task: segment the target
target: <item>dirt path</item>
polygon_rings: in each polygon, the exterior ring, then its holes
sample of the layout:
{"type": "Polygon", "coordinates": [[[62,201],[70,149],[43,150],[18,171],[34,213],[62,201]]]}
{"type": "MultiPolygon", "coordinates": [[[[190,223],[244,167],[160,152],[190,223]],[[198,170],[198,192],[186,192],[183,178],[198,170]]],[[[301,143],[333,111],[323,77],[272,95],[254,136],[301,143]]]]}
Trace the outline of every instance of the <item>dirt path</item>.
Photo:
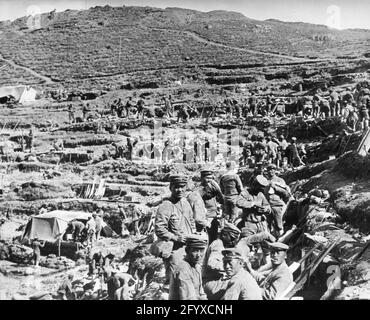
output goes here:
{"type": "MultiPolygon", "coordinates": [[[[313,60],[302,58],[300,58],[288,55],[273,53],[256,50],[248,49],[240,47],[234,46],[232,46],[214,41],[208,39],[203,37],[200,35],[194,32],[185,30],[178,30],[163,28],[155,28],[144,26],[143,27],[149,28],[153,30],[164,30],[172,32],[176,32],[184,34],[184,33],[190,36],[197,41],[220,47],[246,52],[254,54],[258,54],[272,57],[285,58],[294,62],[309,62],[307,61],[313,62],[313,61],[313,60]]],[[[318,61],[325,61],[328,59],[318,59],[314,61],[318,61]]]]}
{"type": "Polygon", "coordinates": [[[31,74],[35,77],[41,79],[44,83],[48,84],[53,83],[53,80],[50,78],[42,75],[31,69],[27,67],[21,66],[12,61],[13,60],[5,59],[0,53],[0,61],[2,61],[10,65],[15,68],[21,69],[31,74]]]}

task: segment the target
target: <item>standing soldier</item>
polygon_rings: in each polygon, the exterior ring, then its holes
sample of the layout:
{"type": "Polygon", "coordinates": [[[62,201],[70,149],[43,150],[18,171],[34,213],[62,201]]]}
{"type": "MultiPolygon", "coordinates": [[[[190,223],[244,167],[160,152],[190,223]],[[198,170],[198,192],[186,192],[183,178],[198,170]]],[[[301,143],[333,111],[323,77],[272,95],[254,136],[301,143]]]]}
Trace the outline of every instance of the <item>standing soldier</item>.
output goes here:
{"type": "Polygon", "coordinates": [[[269,181],[269,188],[266,195],[269,203],[271,207],[271,211],[272,215],[267,216],[270,227],[273,225],[275,232],[277,236],[281,236],[284,232],[283,231],[283,215],[286,210],[287,204],[291,196],[290,189],[282,178],[276,176],[276,167],[274,164],[270,164],[267,168],[267,177],[269,181]]]}
{"type": "Polygon", "coordinates": [[[235,171],[236,165],[234,161],[226,162],[226,169],[227,169],[226,173],[221,176],[220,183],[221,190],[224,196],[224,204],[223,213],[226,218],[229,222],[233,222],[236,218],[237,214],[236,200],[239,195],[242,191],[243,187],[240,178],[235,171]]]}
{"type": "Polygon", "coordinates": [[[145,101],[141,98],[140,98],[137,103],[137,118],[138,120],[141,116],[141,120],[144,120],[144,113],[145,101]]]}
{"type": "Polygon", "coordinates": [[[89,245],[93,246],[95,238],[96,230],[96,225],[94,217],[93,219],[94,213],[93,216],[89,217],[89,218],[86,224],[87,236],[87,243],[88,247],[89,245]]]}
{"type": "Polygon", "coordinates": [[[250,98],[249,99],[249,104],[251,112],[253,116],[257,114],[257,97],[256,97],[254,92],[252,92],[252,94],[250,98]]]}
{"type": "Polygon", "coordinates": [[[28,135],[27,144],[27,149],[31,150],[29,151],[32,152],[33,145],[34,141],[34,136],[32,128],[31,128],[28,135]]]}
{"type": "Polygon", "coordinates": [[[40,241],[37,237],[33,239],[32,243],[32,247],[34,255],[34,263],[36,267],[39,265],[41,253],[40,255],[40,248],[44,247],[46,242],[40,241]]]}
{"type": "Polygon", "coordinates": [[[223,195],[221,191],[220,187],[217,182],[213,178],[213,172],[209,170],[201,170],[201,183],[200,187],[193,191],[188,197],[189,202],[192,206],[194,214],[195,221],[198,225],[197,226],[198,230],[208,227],[209,239],[210,244],[215,238],[215,233],[217,233],[218,224],[217,219],[218,212],[217,211],[217,202],[223,204],[223,195]],[[199,199],[200,201],[196,201],[199,199]]]}
{"type": "Polygon", "coordinates": [[[207,246],[207,239],[199,235],[192,235],[187,238],[185,250],[186,256],[179,262],[171,276],[170,281],[169,300],[205,300],[207,299],[203,289],[201,271],[201,264],[203,260],[204,253],[207,246]]]}
{"type": "Polygon", "coordinates": [[[83,115],[83,121],[86,121],[87,119],[87,114],[90,110],[89,109],[89,103],[88,103],[85,105],[84,103],[82,111],[83,115]]]}
{"type": "Polygon", "coordinates": [[[166,116],[169,118],[173,117],[174,110],[173,107],[172,102],[172,98],[170,94],[167,98],[167,96],[164,97],[165,111],[166,116]]]}
{"type": "Polygon", "coordinates": [[[96,228],[95,235],[96,241],[98,241],[100,240],[100,236],[103,226],[103,222],[102,218],[98,215],[99,214],[93,213],[93,217],[95,220],[96,228]]]}
{"type": "Polygon", "coordinates": [[[68,109],[69,123],[75,123],[75,119],[74,108],[72,104],[69,104],[68,109]]]}
{"type": "Polygon", "coordinates": [[[185,194],[187,183],[187,177],[180,175],[173,175],[170,179],[170,184],[171,196],[163,201],[161,205],[158,208],[155,220],[155,233],[159,241],[156,246],[152,246],[153,254],[163,257],[166,268],[166,282],[169,283],[171,273],[173,272],[175,266],[184,254],[184,246],[186,238],[196,231],[192,208],[187,199],[185,194]]]}

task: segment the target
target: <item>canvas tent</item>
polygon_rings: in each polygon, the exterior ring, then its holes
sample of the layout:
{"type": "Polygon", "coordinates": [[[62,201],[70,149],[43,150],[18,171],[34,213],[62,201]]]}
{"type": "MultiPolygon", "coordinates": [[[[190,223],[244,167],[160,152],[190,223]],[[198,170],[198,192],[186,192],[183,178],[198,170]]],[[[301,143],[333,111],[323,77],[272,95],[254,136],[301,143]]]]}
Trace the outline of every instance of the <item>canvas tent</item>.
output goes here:
{"type": "MultiPolygon", "coordinates": [[[[68,223],[73,220],[76,219],[84,221],[87,221],[92,214],[88,212],[77,211],[73,211],[55,210],[44,214],[32,216],[30,220],[27,224],[25,230],[23,234],[22,240],[38,238],[45,241],[52,242],[56,242],[60,238],[62,238],[68,227],[68,223]]],[[[103,226],[102,234],[106,236],[112,236],[114,232],[104,221],[103,226]]]]}
{"type": "Polygon", "coordinates": [[[30,103],[35,101],[36,97],[37,91],[31,87],[22,85],[24,86],[15,86],[1,87],[0,90],[0,98],[6,97],[9,96],[13,96],[18,103],[25,104],[30,103]]]}

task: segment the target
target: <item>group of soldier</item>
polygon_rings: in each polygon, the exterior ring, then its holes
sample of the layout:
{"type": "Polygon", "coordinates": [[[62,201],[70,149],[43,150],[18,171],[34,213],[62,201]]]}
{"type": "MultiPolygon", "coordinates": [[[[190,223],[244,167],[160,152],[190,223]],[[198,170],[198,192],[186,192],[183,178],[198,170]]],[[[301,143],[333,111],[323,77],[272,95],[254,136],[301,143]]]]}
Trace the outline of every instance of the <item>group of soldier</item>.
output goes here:
{"type": "Polygon", "coordinates": [[[84,222],[81,220],[75,219],[69,222],[69,229],[67,230],[72,236],[73,241],[78,242],[85,242],[86,240],[88,246],[93,246],[95,242],[100,239],[100,235],[103,227],[102,223],[103,221],[101,215],[93,212],[86,222],[84,222]]]}
{"type": "Polygon", "coordinates": [[[279,167],[283,168],[289,166],[296,167],[302,165],[304,165],[307,158],[307,153],[303,143],[299,147],[297,144],[297,140],[295,137],[291,137],[289,144],[283,134],[278,137],[271,135],[266,135],[266,137],[262,136],[253,136],[249,139],[246,139],[243,143],[242,155],[240,158],[240,165],[248,167],[258,167],[262,163],[272,163],[279,167]]]}
{"type": "Polygon", "coordinates": [[[166,268],[166,280],[169,292],[169,299],[201,299],[225,300],[272,299],[280,298],[294,279],[286,263],[286,256],[289,246],[277,240],[284,234],[283,217],[288,204],[292,197],[290,189],[283,179],[276,176],[276,165],[270,163],[265,174],[261,173],[252,178],[249,185],[244,188],[240,178],[236,172],[236,163],[231,161],[226,163],[226,171],[217,183],[213,171],[207,169],[201,170],[201,184],[195,189],[187,193],[188,177],[181,175],[172,175],[170,179],[171,196],[163,201],[158,208],[155,219],[155,233],[158,239],[152,246],[151,251],[154,255],[162,257],[166,268]],[[260,258],[253,261],[252,256],[260,258]],[[218,210],[222,206],[222,213],[218,210]]]}

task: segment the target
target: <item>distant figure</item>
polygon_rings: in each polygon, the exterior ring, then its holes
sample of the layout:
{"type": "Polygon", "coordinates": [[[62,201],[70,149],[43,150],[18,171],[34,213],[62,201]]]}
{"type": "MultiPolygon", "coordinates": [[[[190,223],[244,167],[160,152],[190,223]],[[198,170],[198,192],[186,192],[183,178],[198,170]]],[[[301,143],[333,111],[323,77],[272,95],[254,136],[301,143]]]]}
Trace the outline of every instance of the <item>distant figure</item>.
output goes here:
{"type": "Polygon", "coordinates": [[[40,253],[40,248],[45,246],[45,242],[41,241],[40,242],[37,237],[33,239],[32,243],[32,247],[34,254],[34,264],[36,267],[39,266],[40,258],[41,254],[40,253]]]}
{"type": "Polygon", "coordinates": [[[29,151],[32,152],[33,143],[34,141],[34,136],[33,131],[34,130],[30,129],[27,139],[27,145],[26,149],[27,149],[31,150],[29,151]]]}
{"type": "Polygon", "coordinates": [[[46,204],[43,204],[40,209],[39,211],[39,215],[40,215],[44,214],[48,212],[46,204]]]}
{"type": "Polygon", "coordinates": [[[70,124],[73,123],[71,124],[75,123],[75,113],[74,108],[72,104],[69,104],[68,109],[69,122],[70,124]]]}
{"type": "Polygon", "coordinates": [[[92,215],[88,220],[86,224],[87,236],[87,244],[93,246],[95,238],[96,232],[96,223],[92,215]]]}

